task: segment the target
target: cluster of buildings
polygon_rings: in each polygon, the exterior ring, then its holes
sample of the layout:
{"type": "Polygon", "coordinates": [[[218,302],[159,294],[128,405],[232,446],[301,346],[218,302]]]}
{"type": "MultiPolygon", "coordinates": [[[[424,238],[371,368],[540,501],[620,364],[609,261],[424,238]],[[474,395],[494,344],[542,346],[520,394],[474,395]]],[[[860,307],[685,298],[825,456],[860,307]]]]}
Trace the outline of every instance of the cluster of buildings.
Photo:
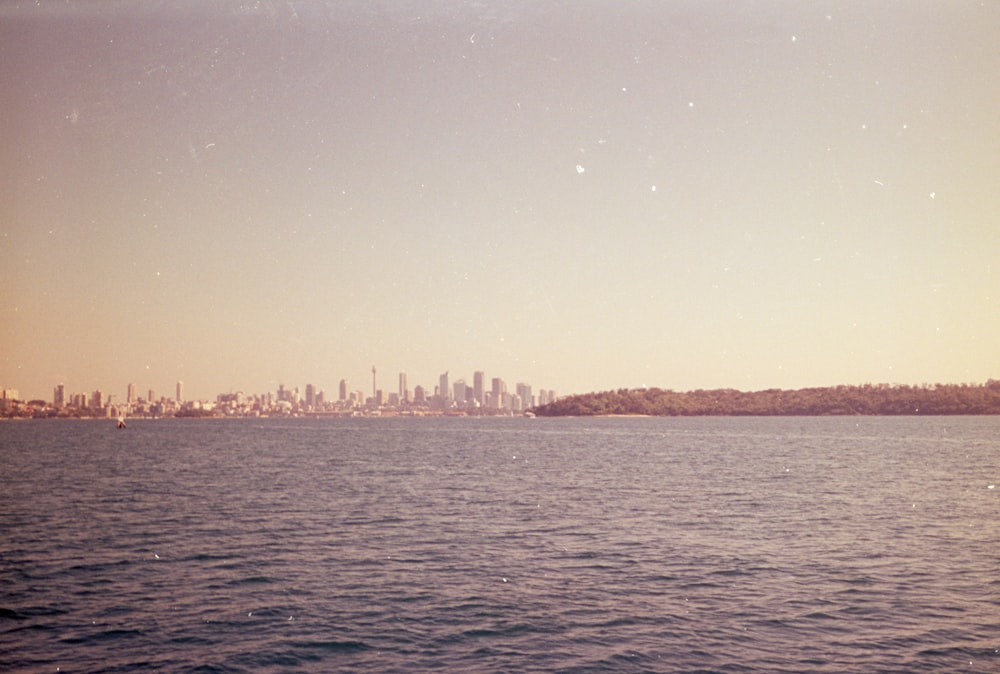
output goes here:
{"type": "Polygon", "coordinates": [[[346,380],[341,380],[336,395],[330,396],[310,383],[302,390],[281,385],[276,392],[252,395],[241,392],[219,394],[214,401],[184,399],[183,382],[177,381],[174,398],[158,397],[152,389],[144,396],[130,383],[123,399],[97,390],[87,393],[68,393],[62,383],[54,388],[52,401],[19,401],[16,389],[0,389],[0,416],[153,417],[180,416],[282,416],[505,415],[523,414],[532,408],[556,401],[556,391],[540,390],[536,395],[529,384],[517,383],[511,391],[502,378],[487,379],[482,371],[475,372],[470,383],[462,378],[452,381],[448,372],[441,374],[432,390],[419,384],[409,389],[406,372],[399,372],[394,379],[398,385],[392,390],[379,389],[376,368],[372,367],[371,389],[352,388],[346,380]]]}
{"type": "Polygon", "coordinates": [[[152,388],[144,398],[138,393],[135,384],[129,384],[125,398],[121,400],[113,394],[105,394],[100,388],[91,392],[69,393],[62,383],[54,387],[52,401],[38,400],[22,400],[16,389],[0,389],[0,417],[51,417],[56,416],[89,417],[147,416],[152,417],[175,416],[193,408],[193,402],[184,403],[183,382],[178,381],[176,385],[176,398],[161,397],[157,399],[152,388]]]}
{"type": "Polygon", "coordinates": [[[475,372],[470,383],[463,379],[452,381],[448,371],[439,376],[437,385],[431,389],[421,385],[410,388],[406,372],[399,372],[395,378],[396,386],[391,391],[379,387],[377,370],[373,366],[370,390],[352,387],[347,380],[340,380],[335,396],[310,384],[303,389],[279,387],[276,392],[250,396],[242,392],[218,395],[211,408],[213,412],[231,416],[261,416],[284,415],[315,416],[327,415],[344,416],[368,415],[375,416],[404,415],[510,415],[524,413],[533,407],[556,401],[556,391],[541,390],[534,394],[529,384],[517,383],[511,391],[502,378],[487,379],[482,371],[475,372]]]}

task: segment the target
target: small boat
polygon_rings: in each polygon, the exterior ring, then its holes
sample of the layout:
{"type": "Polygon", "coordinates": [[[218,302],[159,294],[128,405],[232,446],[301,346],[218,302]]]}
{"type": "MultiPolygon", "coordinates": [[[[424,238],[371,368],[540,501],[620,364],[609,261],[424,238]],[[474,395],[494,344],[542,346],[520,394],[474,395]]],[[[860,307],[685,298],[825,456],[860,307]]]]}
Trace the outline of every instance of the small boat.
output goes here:
{"type": "Polygon", "coordinates": [[[116,428],[119,429],[125,429],[126,427],[125,419],[122,415],[118,419],[116,428]]]}

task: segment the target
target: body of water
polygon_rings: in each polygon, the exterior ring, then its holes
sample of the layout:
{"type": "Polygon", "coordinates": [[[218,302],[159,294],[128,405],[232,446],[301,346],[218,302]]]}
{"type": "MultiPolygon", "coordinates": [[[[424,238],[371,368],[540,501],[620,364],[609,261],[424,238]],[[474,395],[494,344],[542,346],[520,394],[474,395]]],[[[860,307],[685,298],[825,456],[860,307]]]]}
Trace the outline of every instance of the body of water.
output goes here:
{"type": "Polygon", "coordinates": [[[208,672],[998,672],[1000,660],[1000,417],[893,418],[791,418],[135,420],[119,432],[112,421],[27,421],[0,424],[0,668],[7,672],[203,671],[208,672]]]}

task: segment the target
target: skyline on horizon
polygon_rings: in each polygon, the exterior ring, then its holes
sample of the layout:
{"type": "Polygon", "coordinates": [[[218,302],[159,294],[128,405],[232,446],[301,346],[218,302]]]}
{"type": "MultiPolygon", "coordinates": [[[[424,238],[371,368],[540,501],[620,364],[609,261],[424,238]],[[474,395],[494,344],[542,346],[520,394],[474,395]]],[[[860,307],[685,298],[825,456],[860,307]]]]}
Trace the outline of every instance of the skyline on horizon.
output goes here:
{"type": "Polygon", "coordinates": [[[0,155],[0,387],[48,400],[59,382],[73,390],[171,390],[179,379],[192,399],[313,383],[329,391],[341,380],[370,383],[370,364],[432,387],[439,373],[484,371],[567,395],[625,388],[765,390],[866,383],[981,383],[999,377],[1000,121],[999,46],[1000,5],[988,3],[841,3],[593,2],[583,11],[567,2],[321,2],[216,6],[185,0],[132,7],[104,1],[77,5],[46,1],[0,7],[0,76],[6,84],[0,155]]]}
{"type": "Polygon", "coordinates": [[[418,387],[428,396],[437,396],[440,383],[448,383],[447,399],[453,399],[454,385],[459,384],[472,391],[476,380],[481,376],[483,385],[491,391],[495,380],[499,381],[502,389],[517,389],[525,386],[537,393],[542,392],[548,397],[557,395],[558,391],[537,386],[525,381],[512,382],[502,377],[489,376],[481,370],[473,371],[470,376],[452,377],[450,369],[438,374],[433,383],[428,384],[422,381],[411,382],[407,371],[403,370],[383,375],[388,379],[380,380],[376,372],[377,368],[373,365],[367,383],[343,378],[330,385],[317,385],[312,381],[286,383],[280,380],[269,389],[253,390],[237,387],[217,391],[209,396],[191,396],[186,394],[187,387],[183,380],[177,380],[170,389],[147,386],[132,380],[123,386],[124,394],[115,389],[110,390],[85,386],[74,388],[62,382],[53,385],[51,394],[47,396],[22,396],[16,386],[0,386],[0,395],[6,390],[16,390],[19,394],[19,399],[25,401],[38,399],[50,403],[60,395],[57,391],[61,387],[61,396],[65,399],[83,394],[89,396],[99,391],[106,401],[108,397],[117,398],[119,403],[130,401],[133,397],[150,402],[169,400],[176,402],[213,401],[219,396],[240,393],[250,396],[274,394],[283,391],[295,392],[303,396],[311,388],[318,393],[336,394],[335,400],[339,399],[342,388],[353,396],[358,393],[370,397],[377,392],[387,396],[398,393],[402,398],[404,391],[412,396],[418,387]],[[161,394],[165,390],[170,390],[174,396],[161,394]],[[151,398],[147,394],[161,392],[151,398]]]}

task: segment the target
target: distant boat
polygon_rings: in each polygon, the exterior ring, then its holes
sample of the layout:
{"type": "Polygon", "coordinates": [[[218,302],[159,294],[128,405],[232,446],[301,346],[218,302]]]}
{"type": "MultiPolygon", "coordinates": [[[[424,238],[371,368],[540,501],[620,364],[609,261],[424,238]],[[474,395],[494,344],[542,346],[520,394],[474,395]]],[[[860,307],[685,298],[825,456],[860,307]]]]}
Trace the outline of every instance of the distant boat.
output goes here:
{"type": "Polygon", "coordinates": [[[116,428],[119,429],[125,429],[126,425],[124,416],[120,416],[118,419],[116,428]]]}

